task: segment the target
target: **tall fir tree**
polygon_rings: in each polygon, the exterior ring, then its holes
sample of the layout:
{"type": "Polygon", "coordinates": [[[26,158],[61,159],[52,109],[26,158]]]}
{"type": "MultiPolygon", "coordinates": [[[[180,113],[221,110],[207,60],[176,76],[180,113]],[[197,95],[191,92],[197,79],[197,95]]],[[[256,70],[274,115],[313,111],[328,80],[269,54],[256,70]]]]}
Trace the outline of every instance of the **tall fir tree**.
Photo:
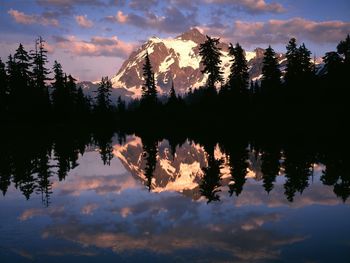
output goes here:
{"type": "Polygon", "coordinates": [[[299,60],[299,66],[301,73],[300,71],[301,76],[300,76],[302,80],[304,80],[308,79],[312,76],[313,70],[313,65],[311,62],[311,53],[306,47],[304,43],[298,48],[299,60]]]}
{"type": "Polygon", "coordinates": [[[63,72],[61,64],[56,61],[54,61],[53,71],[54,73],[54,81],[52,85],[53,90],[52,93],[52,98],[53,108],[56,118],[61,119],[59,120],[67,119],[68,116],[70,116],[68,104],[70,96],[66,86],[66,77],[64,73],[63,72]]]}
{"type": "Polygon", "coordinates": [[[297,43],[295,38],[291,38],[289,42],[287,46],[286,45],[287,53],[286,51],[287,64],[285,76],[285,80],[287,84],[291,84],[295,83],[298,78],[299,74],[299,68],[300,64],[299,57],[299,50],[297,46],[297,43]]]}
{"type": "Polygon", "coordinates": [[[6,112],[7,111],[8,97],[8,89],[7,82],[8,78],[7,77],[5,65],[0,58],[0,116],[6,112]]]}
{"type": "Polygon", "coordinates": [[[148,52],[147,52],[145,56],[145,62],[143,66],[143,71],[144,83],[142,87],[142,93],[141,102],[143,105],[147,105],[147,107],[151,107],[157,104],[157,91],[156,86],[153,69],[151,63],[150,58],[148,52]]]}
{"type": "Polygon", "coordinates": [[[33,63],[32,62],[33,70],[32,74],[33,78],[33,84],[34,88],[33,92],[34,100],[36,107],[37,114],[47,114],[50,109],[50,100],[49,95],[48,88],[45,81],[49,80],[48,75],[50,73],[46,66],[48,62],[47,55],[47,51],[44,46],[45,41],[40,37],[35,41],[35,49],[32,53],[33,63]]]}
{"type": "Polygon", "coordinates": [[[350,35],[348,34],[345,40],[342,40],[337,46],[337,52],[342,55],[344,56],[344,62],[345,64],[349,69],[350,65],[350,35]]]}
{"type": "Polygon", "coordinates": [[[104,77],[102,77],[100,84],[97,90],[97,94],[95,100],[96,101],[95,110],[97,114],[107,118],[107,116],[112,110],[111,98],[112,84],[110,80],[109,81],[108,76],[104,77]]]}
{"type": "Polygon", "coordinates": [[[12,65],[12,74],[13,74],[10,78],[10,91],[13,96],[13,109],[17,118],[25,118],[32,113],[32,101],[31,78],[30,79],[31,71],[30,73],[31,58],[27,51],[24,48],[22,44],[20,44],[15,53],[11,62],[9,61],[12,65]]]}
{"type": "Polygon", "coordinates": [[[242,48],[238,42],[234,48],[232,44],[230,44],[229,49],[229,55],[233,58],[229,61],[231,61],[230,74],[228,80],[228,85],[229,89],[234,95],[239,96],[245,96],[248,94],[249,76],[247,62],[243,48],[242,48]]]}
{"type": "Polygon", "coordinates": [[[261,88],[261,92],[265,100],[274,99],[276,99],[276,95],[280,94],[281,84],[281,72],[279,68],[279,64],[277,59],[276,54],[270,45],[265,51],[263,60],[262,73],[261,88]]]}
{"type": "Polygon", "coordinates": [[[204,70],[203,68],[202,73],[204,73],[208,74],[207,84],[208,88],[209,89],[214,90],[216,93],[215,85],[217,82],[222,83],[223,79],[222,75],[223,73],[220,66],[221,62],[222,62],[220,57],[221,55],[220,50],[221,50],[218,46],[220,42],[220,38],[212,38],[208,36],[205,37],[207,38],[204,43],[200,44],[199,53],[202,58],[202,63],[204,66],[204,70]]]}

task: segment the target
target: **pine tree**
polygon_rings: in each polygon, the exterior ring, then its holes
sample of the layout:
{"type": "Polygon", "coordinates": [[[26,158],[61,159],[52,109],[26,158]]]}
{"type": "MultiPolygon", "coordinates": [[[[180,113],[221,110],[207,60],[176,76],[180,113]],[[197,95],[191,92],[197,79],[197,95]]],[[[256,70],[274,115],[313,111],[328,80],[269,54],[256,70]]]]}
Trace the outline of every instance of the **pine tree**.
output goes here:
{"type": "Polygon", "coordinates": [[[202,59],[202,63],[204,66],[204,70],[203,68],[202,73],[204,73],[208,74],[207,84],[208,88],[208,89],[215,90],[216,93],[215,85],[217,82],[222,83],[223,81],[222,73],[220,66],[221,62],[222,62],[220,58],[221,55],[220,50],[221,50],[218,46],[220,42],[220,38],[212,38],[208,36],[206,36],[207,40],[204,43],[200,44],[199,53],[201,55],[202,59]]]}
{"type": "Polygon", "coordinates": [[[47,55],[47,51],[44,46],[45,41],[40,37],[35,41],[35,51],[32,52],[33,64],[33,73],[32,71],[34,90],[34,102],[36,106],[36,110],[40,113],[47,113],[50,108],[50,101],[48,89],[45,81],[49,79],[47,75],[51,72],[44,66],[48,63],[47,55]]]}
{"type": "Polygon", "coordinates": [[[231,61],[230,74],[228,80],[228,89],[236,96],[236,100],[238,97],[242,98],[242,96],[246,98],[247,94],[248,96],[249,76],[247,62],[243,48],[242,48],[238,42],[234,48],[232,44],[230,44],[229,49],[229,55],[233,58],[229,61],[231,61]]]}
{"type": "Polygon", "coordinates": [[[350,65],[350,35],[348,34],[345,40],[342,41],[338,44],[337,49],[338,53],[344,56],[344,62],[347,66],[348,68],[350,65]]]}
{"type": "Polygon", "coordinates": [[[296,39],[292,38],[286,47],[287,51],[286,56],[287,60],[287,64],[285,78],[287,84],[293,84],[298,79],[299,73],[299,68],[300,64],[299,57],[299,50],[297,46],[296,39]]]}
{"type": "Polygon", "coordinates": [[[6,72],[5,66],[0,57],[0,114],[5,112],[7,108],[8,98],[8,91],[7,80],[8,80],[6,72]]]}
{"type": "Polygon", "coordinates": [[[339,54],[336,52],[327,52],[323,58],[323,60],[325,64],[325,68],[327,72],[327,75],[331,77],[338,75],[337,73],[339,73],[341,66],[341,65],[343,61],[339,54]]]}
{"type": "Polygon", "coordinates": [[[169,95],[168,104],[176,104],[177,100],[176,91],[175,93],[174,84],[172,81],[172,86],[170,90],[169,95]]]}
{"type": "Polygon", "coordinates": [[[28,53],[24,48],[22,44],[20,44],[15,53],[13,57],[12,65],[12,74],[13,74],[10,78],[10,91],[13,95],[13,110],[16,112],[17,118],[23,117],[31,113],[32,107],[32,90],[30,90],[31,86],[30,70],[31,58],[28,53]]]}
{"type": "Polygon", "coordinates": [[[265,98],[266,99],[271,98],[272,100],[271,96],[275,96],[280,92],[281,80],[280,81],[281,75],[281,71],[280,71],[278,62],[276,56],[276,54],[270,45],[266,50],[264,54],[263,64],[262,71],[261,90],[262,94],[265,98]]]}
{"type": "Polygon", "coordinates": [[[145,62],[143,66],[143,71],[144,83],[142,87],[142,96],[141,101],[143,105],[148,105],[146,106],[151,107],[157,104],[157,94],[156,85],[155,81],[154,74],[151,63],[148,52],[147,54],[146,52],[145,61],[145,62]]]}
{"type": "Polygon", "coordinates": [[[98,114],[103,116],[101,117],[107,117],[108,114],[111,113],[112,108],[111,101],[110,96],[111,98],[112,85],[111,81],[108,78],[108,76],[104,77],[102,77],[100,84],[97,90],[96,102],[95,109],[97,113],[98,114]]]}
{"type": "Polygon", "coordinates": [[[54,76],[54,81],[52,85],[53,90],[52,93],[52,97],[53,109],[55,114],[57,118],[61,120],[66,119],[70,116],[70,96],[69,91],[67,88],[67,77],[63,72],[61,64],[56,61],[55,60],[53,68],[54,76]]]}
{"type": "Polygon", "coordinates": [[[306,47],[304,43],[298,48],[299,60],[299,65],[301,73],[301,79],[304,80],[310,78],[312,74],[313,70],[313,66],[311,62],[311,53],[306,47]]]}

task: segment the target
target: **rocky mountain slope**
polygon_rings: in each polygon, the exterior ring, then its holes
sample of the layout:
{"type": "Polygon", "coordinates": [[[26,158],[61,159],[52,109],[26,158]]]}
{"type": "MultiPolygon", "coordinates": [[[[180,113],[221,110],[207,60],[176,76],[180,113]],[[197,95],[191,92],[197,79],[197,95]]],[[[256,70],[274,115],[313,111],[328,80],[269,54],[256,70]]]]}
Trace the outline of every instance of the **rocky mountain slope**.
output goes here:
{"type": "MultiPolygon", "coordinates": [[[[124,62],[118,72],[112,79],[113,87],[117,89],[126,96],[137,97],[141,96],[141,87],[143,82],[142,69],[146,52],[149,54],[154,70],[158,88],[160,94],[168,93],[173,80],[175,88],[178,93],[184,93],[190,88],[197,88],[206,83],[206,76],[202,74],[201,56],[199,54],[199,45],[205,41],[206,37],[197,28],[192,28],[191,30],[180,35],[174,38],[162,39],[155,37],[151,38],[139,48],[131,54],[129,58],[124,62]]],[[[248,62],[250,77],[252,79],[258,79],[261,73],[264,49],[257,48],[251,52],[246,51],[246,58],[248,62]]],[[[228,54],[228,43],[220,43],[221,50],[222,68],[226,79],[229,74],[230,62],[231,58],[228,54]]],[[[282,67],[285,65],[285,58],[284,54],[278,54],[278,59],[282,67]]]]}

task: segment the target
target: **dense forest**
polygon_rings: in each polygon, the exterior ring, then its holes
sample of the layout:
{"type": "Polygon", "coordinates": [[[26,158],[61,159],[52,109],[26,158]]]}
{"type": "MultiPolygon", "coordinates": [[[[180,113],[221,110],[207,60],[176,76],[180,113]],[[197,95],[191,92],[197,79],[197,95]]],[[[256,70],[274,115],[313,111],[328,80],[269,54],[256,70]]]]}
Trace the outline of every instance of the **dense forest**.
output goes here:
{"type": "Polygon", "coordinates": [[[187,94],[176,94],[173,85],[167,99],[160,99],[157,92],[153,69],[148,54],[146,54],[143,70],[144,83],[142,97],[127,104],[121,97],[116,101],[111,101],[112,82],[106,77],[102,77],[98,90],[93,98],[84,95],[83,89],[77,85],[73,76],[64,73],[61,64],[55,61],[52,70],[47,68],[48,59],[44,39],[38,38],[35,42],[34,50],[27,52],[21,43],[13,56],[11,54],[5,64],[0,58],[0,119],[2,123],[23,123],[30,124],[47,123],[51,124],[107,122],[113,126],[132,128],[163,125],[168,127],[195,126],[215,123],[225,127],[229,123],[243,127],[250,123],[259,125],[293,127],[310,127],[317,121],[321,121],[327,126],[341,129],[349,109],[347,88],[348,84],[347,75],[350,71],[350,35],[338,44],[335,51],[326,53],[324,57],[324,67],[321,74],[317,74],[316,67],[311,58],[311,53],[304,44],[299,45],[293,37],[286,46],[286,54],[287,64],[285,72],[281,72],[274,49],[270,46],[265,50],[262,69],[262,76],[259,81],[249,82],[248,68],[244,49],[238,44],[229,46],[229,53],[232,58],[229,79],[223,79],[220,64],[220,39],[208,37],[200,46],[203,69],[202,73],[208,76],[206,86],[193,90],[189,88],[187,94]]]}
{"type": "Polygon", "coordinates": [[[333,186],[335,194],[345,201],[350,195],[350,179],[346,169],[346,153],[349,146],[347,124],[349,108],[347,75],[350,71],[350,36],[338,44],[336,52],[327,52],[323,58],[324,66],[321,74],[317,74],[310,52],[304,44],[298,45],[294,38],[289,41],[286,54],[287,64],[285,72],[281,72],[273,49],[269,45],[264,55],[261,81],[249,82],[248,68],[244,50],[239,44],[230,45],[231,73],[226,81],[223,77],[220,65],[219,39],[208,37],[200,47],[204,74],[208,76],[206,86],[193,90],[189,89],[187,94],[176,94],[174,85],[165,101],[158,96],[150,57],[146,53],[143,71],[144,80],[142,98],[126,103],[121,97],[116,101],[111,100],[112,83],[107,77],[103,77],[94,98],[87,97],[72,75],[65,74],[60,63],[55,61],[52,70],[47,69],[48,59],[44,41],[40,38],[36,41],[34,51],[27,52],[20,43],[14,55],[10,55],[5,65],[0,59],[0,119],[3,127],[0,131],[1,152],[0,157],[0,189],[4,195],[12,181],[27,199],[35,192],[41,194],[46,205],[50,203],[52,175],[57,173],[59,180],[63,180],[69,171],[78,165],[77,161],[79,154],[83,154],[88,145],[98,146],[103,164],[109,164],[113,156],[112,137],[116,131],[121,142],[127,133],[141,136],[146,160],[145,174],[147,187],[152,191],[152,179],[156,165],[157,148],[158,142],[168,139],[173,156],[177,147],[188,141],[201,144],[208,155],[208,166],[203,168],[204,175],[199,185],[199,192],[210,201],[220,200],[221,175],[220,170],[223,160],[214,158],[214,148],[217,144],[228,157],[234,184],[230,184],[229,195],[239,195],[242,191],[246,178],[248,153],[260,154],[262,159],[263,187],[268,194],[272,189],[278,172],[282,167],[286,173],[285,196],[291,202],[297,192],[301,193],[308,187],[314,163],[322,163],[326,167],[320,180],[325,184],[333,186]],[[18,129],[18,125],[35,129],[18,129]]]}

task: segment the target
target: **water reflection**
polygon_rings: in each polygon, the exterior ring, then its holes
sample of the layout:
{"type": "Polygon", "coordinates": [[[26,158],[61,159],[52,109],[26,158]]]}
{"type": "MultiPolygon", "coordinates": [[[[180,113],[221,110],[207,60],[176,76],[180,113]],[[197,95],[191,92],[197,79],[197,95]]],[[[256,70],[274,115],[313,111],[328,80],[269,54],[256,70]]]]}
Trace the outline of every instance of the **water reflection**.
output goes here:
{"type": "Polygon", "coordinates": [[[350,187],[344,151],[342,145],[318,144],[291,141],[270,142],[234,136],[201,137],[193,136],[163,137],[155,134],[127,135],[112,131],[90,131],[85,129],[57,130],[40,133],[9,133],[6,137],[2,136],[0,173],[2,197],[0,207],[3,212],[0,221],[0,262],[51,262],[63,260],[67,262],[95,262],[108,261],[139,262],[270,262],[345,262],[349,244],[350,226],[348,220],[350,212],[347,202],[350,187]]]}
{"type": "Polygon", "coordinates": [[[346,162],[342,147],[334,147],[330,150],[328,145],[317,147],[303,143],[294,142],[285,144],[269,143],[235,137],[214,139],[210,137],[180,138],[173,138],[165,139],[154,135],[130,136],[126,137],[124,133],[117,134],[112,130],[99,130],[87,132],[83,129],[75,129],[41,134],[13,134],[3,137],[0,164],[0,188],[4,196],[11,184],[23,194],[27,200],[35,193],[40,195],[43,203],[48,207],[52,190],[52,178],[56,176],[60,181],[65,180],[68,173],[79,165],[78,160],[86,151],[97,150],[104,165],[109,165],[114,156],[118,157],[128,171],[134,176],[143,182],[149,190],[157,192],[166,191],[191,192],[193,199],[198,199],[200,195],[207,199],[208,203],[212,201],[220,201],[220,196],[226,194],[221,190],[227,185],[229,196],[239,196],[243,191],[247,178],[253,177],[258,181],[262,180],[262,186],[268,194],[273,191],[277,176],[284,177],[284,195],[288,201],[293,202],[296,194],[302,194],[309,186],[317,167],[322,167],[321,183],[332,187],[335,194],[345,202],[350,194],[350,177],[345,166],[346,162]]]}

